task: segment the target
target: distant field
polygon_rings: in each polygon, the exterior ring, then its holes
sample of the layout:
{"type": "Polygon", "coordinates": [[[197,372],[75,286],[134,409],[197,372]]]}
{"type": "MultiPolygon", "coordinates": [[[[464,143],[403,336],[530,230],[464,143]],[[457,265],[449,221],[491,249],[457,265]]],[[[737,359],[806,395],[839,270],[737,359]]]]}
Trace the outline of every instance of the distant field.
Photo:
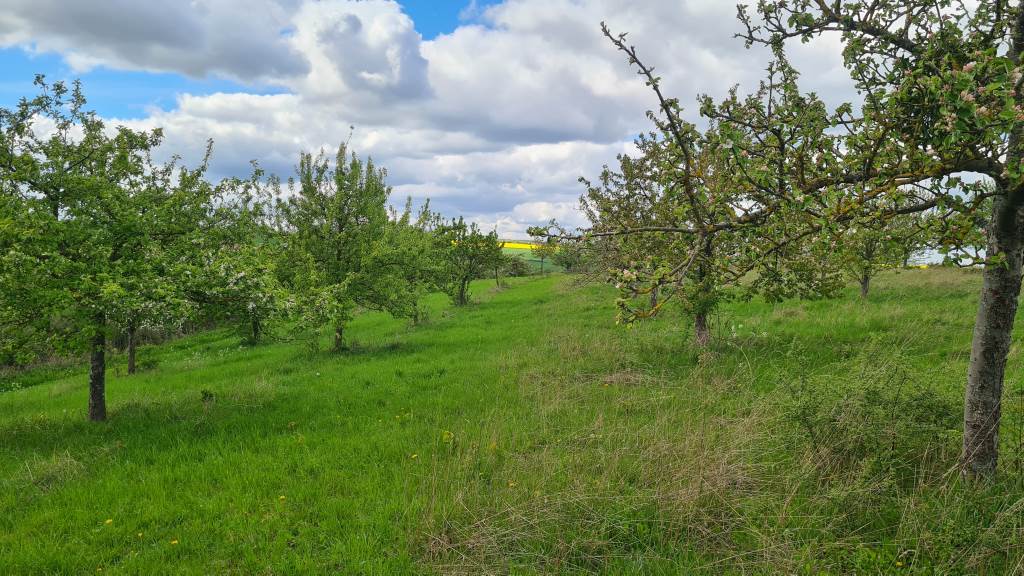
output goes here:
{"type": "MultiPolygon", "coordinates": [[[[534,256],[532,252],[532,244],[521,242],[504,242],[503,250],[506,254],[510,254],[518,256],[529,262],[534,269],[538,271],[541,269],[541,261],[534,256]]],[[[558,272],[563,271],[562,268],[553,264],[549,261],[544,261],[543,268],[545,272],[558,272]]]]}
{"type": "Polygon", "coordinates": [[[360,315],[349,330],[356,347],[348,354],[315,353],[289,341],[246,348],[231,331],[215,331],[139,352],[157,368],[126,378],[119,357],[109,372],[109,423],[85,422],[85,372],[49,378],[0,397],[0,574],[14,574],[992,574],[1011,573],[1024,557],[1023,473],[1024,387],[1019,345],[1009,358],[1002,477],[991,489],[968,489],[954,483],[960,405],[979,275],[958,270],[928,269],[885,273],[867,303],[849,291],[839,300],[768,304],[758,300],[728,304],[714,319],[714,347],[700,354],[690,347],[689,326],[676,312],[628,330],[613,325],[614,294],[605,286],[575,287],[567,275],[513,280],[507,290],[476,283],[476,304],[455,311],[439,295],[429,298],[430,321],[418,327],[377,314],[360,315]]]}
{"type": "Polygon", "coordinates": [[[530,250],[534,245],[534,244],[526,242],[508,241],[504,241],[502,244],[504,248],[514,250],[530,250]]]}

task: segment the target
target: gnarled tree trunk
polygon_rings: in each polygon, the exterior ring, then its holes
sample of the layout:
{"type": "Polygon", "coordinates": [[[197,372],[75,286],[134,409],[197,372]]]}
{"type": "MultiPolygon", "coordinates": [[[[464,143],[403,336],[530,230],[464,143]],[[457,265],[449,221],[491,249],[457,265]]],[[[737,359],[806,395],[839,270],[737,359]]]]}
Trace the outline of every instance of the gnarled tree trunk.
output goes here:
{"type": "Polygon", "coordinates": [[[1022,262],[1022,220],[1018,202],[1005,196],[997,196],[994,200],[986,257],[996,259],[984,269],[983,283],[974,330],[965,396],[963,449],[961,457],[961,470],[964,476],[974,478],[991,476],[995,473],[997,465],[1002,392],[1005,366],[1009,350],[1021,286],[1022,262]]]}
{"type": "Polygon", "coordinates": [[[866,299],[869,293],[871,277],[867,272],[863,272],[859,280],[860,288],[860,295],[862,299],[866,299]]]}
{"type": "Polygon", "coordinates": [[[106,339],[103,326],[99,326],[96,333],[93,337],[91,345],[89,391],[89,404],[88,411],[89,419],[93,421],[105,421],[107,417],[105,394],[105,355],[106,339]]]}
{"type": "Polygon", "coordinates": [[[964,450],[961,459],[963,475],[973,478],[993,476],[998,459],[999,437],[999,421],[1002,411],[1002,380],[1006,367],[1021,288],[1022,257],[1024,248],[1021,212],[1017,202],[1005,196],[996,196],[992,208],[992,220],[989,227],[986,257],[996,259],[986,265],[974,328],[974,339],[971,345],[971,363],[968,369],[967,386],[964,401],[964,450]]]}

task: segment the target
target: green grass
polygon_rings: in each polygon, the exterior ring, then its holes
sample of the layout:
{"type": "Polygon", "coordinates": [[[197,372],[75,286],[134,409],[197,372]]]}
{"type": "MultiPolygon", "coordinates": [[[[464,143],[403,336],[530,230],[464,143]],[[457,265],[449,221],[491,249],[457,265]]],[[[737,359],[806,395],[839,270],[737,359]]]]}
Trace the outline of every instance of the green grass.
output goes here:
{"type": "Polygon", "coordinates": [[[311,353],[296,342],[243,347],[229,330],[207,333],[139,352],[158,367],[132,377],[123,376],[117,359],[108,376],[109,423],[87,423],[84,369],[0,395],[0,572],[10,574],[544,574],[1005,573],[1024,559],[1020,436],[1023,400],[1019,345],[1014,344],[1008,369],[1001,480],[990,487],[962,487],[954,475],[959,409],[980,275],[942,269],[885,274],[867,303],[850,291],[840,300],[728,303],[715,318],[713,348],[702,353],[691,348],[687,322],[673,313],[628,330],[613,324],[613,293],[605,286],[575,287],[567,276],[520,279],[498,292],[485,282],[474,285],[478,303],[458,310],[432,295],[430,321],[417,327],[376,314],[361,315],[348,330],[356,346],[347,354],[311,353]]]}

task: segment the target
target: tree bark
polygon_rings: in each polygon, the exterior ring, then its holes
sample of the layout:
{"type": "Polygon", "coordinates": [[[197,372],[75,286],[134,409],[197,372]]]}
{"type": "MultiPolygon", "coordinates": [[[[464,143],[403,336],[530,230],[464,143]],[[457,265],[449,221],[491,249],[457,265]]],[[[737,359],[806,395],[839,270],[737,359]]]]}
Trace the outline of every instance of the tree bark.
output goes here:
{"type": "MultiPolygon", "coordinates": [[[[709,235],[703,239],[703,245],[701,249],[701,253],[702,257],[697,266],[697,275],[695,279],[697,284],[706,290],[709,277],[708,263],[709,263],[714,254],[713,237],[709,235]]],[[[694,318],[695,336],[695,342],[698,347],[702,348],[706,348],[710,341],[710,332],[707,315],[709,309],[702,306],[699,312],[696,313],[694,318]]]]}
{"type": "Polygon", "coordinates": [[[128,345],[127,371],[130,376],[136,373],[136,337],[137,329],[134,324],[130,324],[127,331],[128,345]]]}
{"type": "Polygon", "coordinates": [[[262,334],[262,326],[258,317],[251,317],[251,341],[254,345],[260,341],[262,334]]]}
{"type": "Polygon", "coordinates": [[[650,306],[653,311],[658,305],[659,295],[658,286],[653,286],[650,296],[650,306]]]}
{"type": "Polygon", "coordinates": [[[99,326],[91,344],[89,394],[89,402],[88,413],[90,421],[105,421],[107,417],[105,394],[105,354],[106,340],[103,326],[99,326]]]}
{"type": "Polygon", "coordinates": [[[860,287],[860,295],[862,299],[867,299],[869,293],[871,277],[867,272],[863,272],[861,276],[859,281],[860,287]]]}
{"type": "Polygon", "coordinates": [[[997,196],[994,201],[992,221],[990,225],[986,258],[998,257],[1004,261],[986,265],[975,325],[965,394],[963,447],[961,457],[961,471],[964,476],[972,478],[993,476],[997,467],[1001,403],[1005,366],[1010,347],[1015,316],[1021,287],[1022,255],[1021,218],[1015,202],[1005,196],[997,196]]]}
{"type": "Polygon", "coordinates": [[[695,342],[698,347],[702,348],[706,348],[710,340],[710,331],[707,316],[704,312],[696,314],[694,319],[695,331],[695,342]]]}
{"type": "Polygon", "coordinates": [[[344,341],[344,326],[339,324],[335,327],[333,350],[337,352],[344,350],[345,346],[344,341]]]}

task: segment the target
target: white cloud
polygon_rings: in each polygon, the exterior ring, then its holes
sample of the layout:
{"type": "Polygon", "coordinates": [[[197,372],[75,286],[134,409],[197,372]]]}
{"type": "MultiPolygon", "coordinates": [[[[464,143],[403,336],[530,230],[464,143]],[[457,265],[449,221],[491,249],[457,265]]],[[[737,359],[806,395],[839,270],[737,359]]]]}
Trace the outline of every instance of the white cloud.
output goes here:
{"type": "Polygon", "coordinates": [[[334,2],[306,2],[298,11],[293,20],[296,32],[293,42],[312,63],[310,73],[293,87],[301,93],[330,100],[342,96],[353,98],[360,104],[379,105],[405,100],[429,97],[430,91],[427,75],[427,62],[420,53],[420,38],[411,19],[401,11],[398,5],[391,2],[334,2]]]}
{"type": "Polygon", "coordinates": [[[122,69],[178,72],[192,76],[203,76],[214,73],[249,81],[265,80],[272,81],[304,74],[309,68],[302,55],[293,48],[288,36],[291,14],[295,8],[295,0],[193,0],[187,3],[128,0],[108,0],[101,2],[50,0],[5,0],[0,17],[0,46],[19,45],[35,51],[61,53],[74,69],[82,71],[101,65],[122,69]]]}
{"type": "MultiPolygon", "coordinates": [[[[615,0],[509,0],[482,10],[467,1],[463,25],[430,41],[423,40],[398,4],[389,0],[193,0],[190,4],[117,1],[80,9],[58,0],[12,0],[0,17],[0,46],[18,45],[61,53],[72,65],[170,71],[199,76],[217,74],[255,83],[274,82],[289,93],[276,95],[220,94],[180,97],[172,110],[154,110],[148,118],[129,122],[132,126],[163,126],[168,149],[195,160],[209,137],[216,139],[213,168],[215,174],[244,173],[253,157],[270,170],[289,175],[299,151],[336,147],[354,127],[352,147],[387,167],[397,196],[432,197],[434,205],[452,215],[459,213],[510,236],[522,237],[526,227],[554,217],[571,224],[583,224],[575,209],[580,192],[579,175],[592,177],[618,153],[628,150],[634,134],[651,128],[643,112],[656,104],[649,90],[599,31],[601,21],[624,33],[664,80],[667,93],[677,96],[696,120],[695,101],[700,92],[722,96],[734,83],[753,89],[769,58],[732,37],[738,29],[733,3],[720,0],[651,1],[615,0]]],[[[797,48],[794,56],[808,86],[833,102],[853,96],[836,39],[822,39],[797,48]]]]}

